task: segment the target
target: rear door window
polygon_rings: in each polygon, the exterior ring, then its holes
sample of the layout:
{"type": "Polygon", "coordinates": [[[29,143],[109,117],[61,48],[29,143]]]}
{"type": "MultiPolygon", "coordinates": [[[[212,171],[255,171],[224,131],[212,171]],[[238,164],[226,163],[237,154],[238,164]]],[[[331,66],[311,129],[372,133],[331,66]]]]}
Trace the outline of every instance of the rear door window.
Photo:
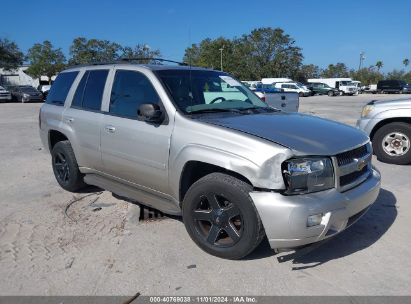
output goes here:
{"type": "Polygon", "coordinates": [[[83,76],[78,86],[72,103],[72,107],[85,109],[90,110],[99,111],[101,108],[102,99],[106,81],[108,73],[108,70],[92,70],[86,72],[83,76]]]}
{"type": "Polygon", "coordinates": [[[71,87],[75,79],[79,72],[78,71],[75,71],[71,72],[67,72],[61,73],[59,74],[51,87],[50,91],[48,94],[47,98],[46,103],[51,104],[63,106],[66,98],[71,87]]]}

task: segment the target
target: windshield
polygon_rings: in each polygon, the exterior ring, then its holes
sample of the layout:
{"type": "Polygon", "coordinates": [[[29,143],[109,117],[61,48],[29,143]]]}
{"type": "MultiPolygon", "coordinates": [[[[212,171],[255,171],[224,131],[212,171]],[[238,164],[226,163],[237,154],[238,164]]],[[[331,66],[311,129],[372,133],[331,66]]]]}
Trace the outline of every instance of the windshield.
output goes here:
{"type": "Polygon", "coordinates": [[[342,81],[341,80],[340,85],[345,86],[350,86],[354,85],[352,82],[348,81],[342,81]]]}
{"type": "Polygon", "coordinates": [[[236,80],[226,73],[216,71],[198,70],[161,70],[156,72],[173,98],[176,107],[185,113],[191,113],[213,111],[217,112],[220,111],[238,110],[254,108],[268,108],[268,106],[262,101],[248,88],[240,82],[236,80]]]}

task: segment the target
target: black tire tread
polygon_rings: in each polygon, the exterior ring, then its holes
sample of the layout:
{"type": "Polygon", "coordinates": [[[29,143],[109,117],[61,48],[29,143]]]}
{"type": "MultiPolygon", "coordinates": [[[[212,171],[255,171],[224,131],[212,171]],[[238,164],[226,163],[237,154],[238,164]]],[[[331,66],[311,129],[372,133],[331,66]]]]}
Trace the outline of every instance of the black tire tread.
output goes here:
{"type": "MultiPolygon", "coordinates": [[[[62,188],[68,191],[72,192],[76,192],[80,190],[86,186],[83,179],[83,174],[79,170],[75,155],[70,143],[67,139],[63,141],[60,141],[55,144],[52,150],[52,156],[57,149],[62,149],[66,155],[68,161],[72,164],[70,164],[72,171],[71,173],[74,174],[74,179],[67,185],[62,184],[56,177],[56,179],[62,188]]],[[[54,172],[54,166],[52,162],[53,170],[54,172]]]]}
{"type": "MultiPolygon", "coordinates": [[[[254,188],[249,184],[230,175],[218,172],[209,174],[197,181],[191,186],[186,195],[183,202],[183,206],[189,196],[190,198],[190,190],[208,183],[213,182],[224,183],[231,186],[235,187],[237,191],[241,191],[244,196],[248,197],[255,213],[257,220],[258,234],[253,243],[249,248],[248,251],[237,255],[232,255],[229,257],[217,255],[224,258],[228,258],[234,260],[241,259],[250,254],[261,242],[265,238],[265,233],[263,225],[258,212],[249,194],[254,188]]],[[[202,247],[200,243],[196,239],[192,238],[193,240],[199,247],[208,252],[215,255],[215,254],[202,247]]]]}

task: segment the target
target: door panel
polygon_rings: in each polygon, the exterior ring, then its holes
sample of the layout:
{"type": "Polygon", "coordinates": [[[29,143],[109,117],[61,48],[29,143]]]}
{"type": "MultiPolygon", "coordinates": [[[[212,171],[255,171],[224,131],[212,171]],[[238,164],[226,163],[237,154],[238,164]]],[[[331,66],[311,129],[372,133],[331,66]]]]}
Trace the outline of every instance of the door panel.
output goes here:
{"type": "Polygon", "coordinates": [[[101,132],[101,147],[104,172],[132,183],[166,193],[168,189],[168,161],[170,142],[173,123],[154,125],[137,119],[137,111],[140,105],[146,103],[162,104],[160,99],[150,80],[143,72],[122,69],[118,68],[115,72],[112,88],[110,94],[110,101],[106,113],[103,118],[101,132]]]}
{"type": "Polygon", "coordinates": [[[80,167],[85,167],[97,170],[103,170],[100,145],[100,138],[101,126],[103,115],[100,110],[106,88],[107,77],[109,73],[109,69],[93,69],[85,71],[77,87],[69,108],[66,108],[63,114],[63,122],[67,128],[71,130],[72,135],[71,142],[78,163],[80,167]]]}
{"type": "Polygon", "coordinates": [[[109,115],[104,115],[102,124],[103,128],[101,132],[101,143],[104,171],[109,174],[139,185],[151,188],[161,192],[167,192],[168,182],[168,160],[171,134],[172,130],[170,125],[155,126],[142,121],[109,115]]]}
{"type": "Polygon", "coordinates": [[[103,114],[96,112],[85,111],[80,109],[68,108],[63,112],[63,123],[67,125],[67,128],[72,129],[73,136],[71,142],[79,166],[90,168],[98,170],[103,170],[102,165],[100,147],[100,131],[103,114]]]}

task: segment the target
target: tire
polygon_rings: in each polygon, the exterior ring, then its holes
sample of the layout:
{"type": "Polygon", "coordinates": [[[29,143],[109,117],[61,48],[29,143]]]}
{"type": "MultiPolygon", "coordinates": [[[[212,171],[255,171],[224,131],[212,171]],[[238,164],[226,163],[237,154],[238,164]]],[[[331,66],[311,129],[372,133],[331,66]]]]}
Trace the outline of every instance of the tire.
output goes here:
{"type": "Polygon", "coordinates": [[[304,93],[302,92],[300,92],[299,95],[299,97],[304,97],[304,93]]]}
{"type": "Polygon", "coordinates": [[[331,90],[329,90],[327,94],[327,95],[331,97],[332,96],[334,96],[334,92],[331,90]]]}
{"type": "Polygon", "coordinates": [[[400,122],[393,122],[395,123],[390,123],[383,126],[377,130],[372,140],[374,152],[379,160],[383,162],[394,164],[403,165],[411,163],[411,124],[400,122]]]}
{"type": "Polygon", "coordinates": [[[212,173],[202,178],[193,184],[189,189],[184,199],[182,207],[183,219],[187,232],[195,243],[202,249],[208,253],[218,257],[229,259],[240,259],[251,253],[260,243],[265,235],[262,223],[254,204],[249,194],[252,190],[252,186],[232,176],[220,173],[212,173]]]}
{"type": "Polygon", "coordinates": [[[66,141],[61,141],[55,144],[53,148],[51,153],[52,159],[52,166],[55,177],[60,186],[64,189],[71,192],[75,192],[85,187],[85,184],[83,180],[83,175],[80,173],[76,159],[70,143],[67,139],[66,141]]]}

